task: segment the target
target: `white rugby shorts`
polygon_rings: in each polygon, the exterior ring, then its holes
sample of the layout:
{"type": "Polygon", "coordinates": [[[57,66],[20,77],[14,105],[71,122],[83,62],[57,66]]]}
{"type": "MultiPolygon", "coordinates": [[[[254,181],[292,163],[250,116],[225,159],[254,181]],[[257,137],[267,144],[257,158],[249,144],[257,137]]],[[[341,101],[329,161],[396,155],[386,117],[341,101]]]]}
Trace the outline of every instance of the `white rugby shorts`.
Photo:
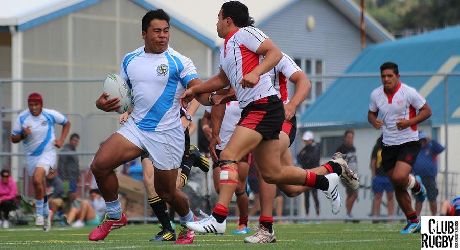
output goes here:
{"type": "Polygon", "coordinates": [[[44,151],[41,155],[37,156],[27,156],[28,176],[33,176],[35,169],[38,167],[45,169],[46,175],[48,175],[50,170],[51,169],[52,169],[56,166],[56,162],[57,156],[56,150],[47,150],[49,151],[44,151]]]}
{"type": "Polygon", "coordinates": [[[117,132],[138,147],[149,153],[149,157],[152,161],[155,168],[162,170],[170,170],[179,168],[184,151],[185,143],[185,138],[182,126],[178,126],[165,131],[145,131],[138,128],[132,118],[130,117],[117,132]]]}

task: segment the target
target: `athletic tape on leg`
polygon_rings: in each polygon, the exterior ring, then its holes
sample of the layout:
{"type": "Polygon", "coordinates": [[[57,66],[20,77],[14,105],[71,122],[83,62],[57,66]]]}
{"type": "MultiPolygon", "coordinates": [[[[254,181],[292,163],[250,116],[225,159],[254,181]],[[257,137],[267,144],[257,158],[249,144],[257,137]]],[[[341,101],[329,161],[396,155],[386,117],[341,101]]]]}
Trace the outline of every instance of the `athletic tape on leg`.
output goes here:
{"type": "Polygon", "coordinates": [[[225,161],[219,161],[219,166],[221,167],[219,184],[231,184],[235,185],[238,184],[238,172],[236,168],[235,169],[237,161],[223,160],[225,161]]]}

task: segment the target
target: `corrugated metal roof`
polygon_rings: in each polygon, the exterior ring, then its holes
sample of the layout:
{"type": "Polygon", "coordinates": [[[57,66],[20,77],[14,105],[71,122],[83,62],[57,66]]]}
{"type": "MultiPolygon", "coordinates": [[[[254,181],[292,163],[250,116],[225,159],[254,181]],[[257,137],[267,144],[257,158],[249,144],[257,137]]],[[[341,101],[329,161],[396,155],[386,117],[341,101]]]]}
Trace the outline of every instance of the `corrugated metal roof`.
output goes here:
{"type": "Polygon", "coordinates": [[[367,76],[354,78],[346,77],[338,78],[326,92],[309,108],[303,113],[300,119],[302,126],[315,127],[317,123],[352,124],[360,124],[367,123],[367,116],[370,92],[375,88],[381,85],[379,74],[379,67],[383,62],[392,61],[398,64],[402,82],[414,87],[426,96],[428,102],[432,108],[433,114],[430,120],[433,124],[440,124],[444,122],[445,99],[444,94],[444,76],[432,77],[426,73],[445,73],[456,72],[456,75],[447,77],[448,87],[448,122],[460,123],[460,75],[460,25],[448,28],[398,40],[375,45],[367,48],[359,55],[346,71],[346,75],[363,74],[367,76]],[[425,75],[417,76],[416,72],[420,72],[425,75]],[[374,74],[374,77],[369,77],[369,74],[374,74]]]}

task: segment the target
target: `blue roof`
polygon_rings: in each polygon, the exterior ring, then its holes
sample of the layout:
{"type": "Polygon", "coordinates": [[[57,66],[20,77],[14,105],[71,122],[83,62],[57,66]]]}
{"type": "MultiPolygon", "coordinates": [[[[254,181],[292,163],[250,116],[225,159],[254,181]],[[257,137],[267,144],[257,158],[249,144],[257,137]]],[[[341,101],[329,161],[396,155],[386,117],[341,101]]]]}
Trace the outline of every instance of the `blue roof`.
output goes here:
{"type": "Polygon", "coordinates": [[[430,80],[436,83],[432,89],[425,87],[426,98],[434,113],[429,120],[432,124],[437,125],[444,123],[445,100],[444,95],[444,77],[432,78],[429,73],[441,72],[447,68],[447,72],[451,72],[456,75],[447,77],[448,89],[448,123],[460,123],[460,97],[460,40],[460,26],[455,26],[415,36],[371,46],[365,49],[346,70],[347,75],[361,75],[365,77],[339,77],[324,94],[310,107],[301,115],[301,126],[308,127],[331,126],[368,126],[367,116],[370,92],[382,84],[379,76],[379,67],[383,62],[392,61],[399,65],[401,81],[419,90],[430,80]],[[417,73],[425,73],[425,76],[412,76],[417,73]]]}

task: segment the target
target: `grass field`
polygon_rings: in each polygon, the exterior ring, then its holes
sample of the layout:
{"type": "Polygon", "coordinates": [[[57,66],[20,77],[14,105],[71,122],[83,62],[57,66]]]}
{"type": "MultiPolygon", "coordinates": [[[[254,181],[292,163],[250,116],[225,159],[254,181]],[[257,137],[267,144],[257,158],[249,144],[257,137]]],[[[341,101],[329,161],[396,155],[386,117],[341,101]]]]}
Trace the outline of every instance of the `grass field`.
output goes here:
{"type": "MultiPolygon", "coordinates": [[[[402,236],[398,232],[404,225],[395,223],[381,224],[360,223],[358,224],[325,222],[320,224],[283,224],[275,226],[277,242],[273,244],[257,245],[243,243],[244,236],[235,236],[230,234],[222,235],[198,235],[193,245],[183,246],[175,245],[171,242],[148,242],[152,235],[159,231],[158,225],[151,224],[147,225],[140,224],[127,226],[112,232],[103,242],[88,242],[87,236],[91,228],[87,227],[80,229],[54,227],[51,232],[44,232],[39,229],[30,227],[16,227],[12,229],[0,229],[0,248],[5,249],[103,249],[135,249],[158,248],[163,249],[182,248],[193,249],[197,248],[216,249],[320,249],[324,250],[337,249],[420,249],[420,234],[402,236]]],[[[226,232],[230,232],[234,227],[230,226],[226,232]]]]}

